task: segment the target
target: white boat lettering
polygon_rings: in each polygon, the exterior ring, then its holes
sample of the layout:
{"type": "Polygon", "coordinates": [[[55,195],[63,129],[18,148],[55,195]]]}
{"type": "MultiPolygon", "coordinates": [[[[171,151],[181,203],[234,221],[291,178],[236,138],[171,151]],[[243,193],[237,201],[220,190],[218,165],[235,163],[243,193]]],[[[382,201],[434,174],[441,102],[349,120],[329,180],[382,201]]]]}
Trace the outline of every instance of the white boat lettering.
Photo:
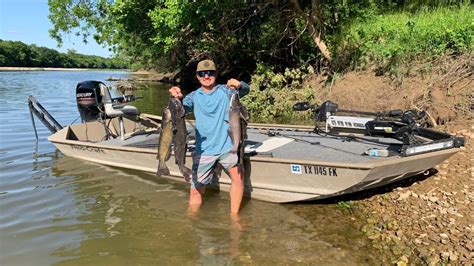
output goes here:
{"type": "Polygon", "coordinates": [[[100,148],[91,147],[79,145],[70,145],[72,149],[86,151],[98,153],[102,153],[105,154],[104,150],[100,148]]]}
{"type": "Polygon", "coordinates": [[[332,167],[328,167],[313,165],[305,165],[303,166],[304,170],[304,173],[307,174],[321,175],[328,176],[337,176],[337,168],[332,167]]]}
{"type": "Polygon", "coordinates": [[[76,96],[77,98],[84,97],[91,97],[92,95],[92,93],[77,93],[76,96]]]}

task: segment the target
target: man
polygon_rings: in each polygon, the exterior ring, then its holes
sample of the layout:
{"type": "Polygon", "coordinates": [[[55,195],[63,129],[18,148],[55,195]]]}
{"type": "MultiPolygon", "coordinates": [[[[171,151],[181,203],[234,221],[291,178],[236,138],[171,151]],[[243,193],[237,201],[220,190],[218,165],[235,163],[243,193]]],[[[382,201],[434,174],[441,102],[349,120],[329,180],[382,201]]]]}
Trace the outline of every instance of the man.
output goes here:
{"type": "MultiPolygon", "coordinates": [[[[202,196],[204,192],[205,186],[211,182],[215,165],[219,163],[227,170],[231,178],[230,200],[231,199],[230,213],[235,215],[238,214],[243,195],[244,189],[243,177],[241,175],[237,165],[238,159],[238,154],[230,152],[232,148],[232,141],[228,133],[229,109],[230,95],[237,93],[242,97],[249,93],[249,87],[247,83],[233,79],[228,80],[226,85],[216,85],[216,81],[217,71],[214,62],[210,60],[203,60],[198,63],[196,71],[196,77],[200,83],[201,87],[187,95],[183,101],[186,112],[193,112],[196,120],[196,149],[193,158],[193,169],[192,181],[189,200],[189,212],[194,215],[199,209],[202,203],[202,196]]],[[[183,96],[179,87],[174,86],[168,90],[172,97],[182,98],[183,96]]]]}

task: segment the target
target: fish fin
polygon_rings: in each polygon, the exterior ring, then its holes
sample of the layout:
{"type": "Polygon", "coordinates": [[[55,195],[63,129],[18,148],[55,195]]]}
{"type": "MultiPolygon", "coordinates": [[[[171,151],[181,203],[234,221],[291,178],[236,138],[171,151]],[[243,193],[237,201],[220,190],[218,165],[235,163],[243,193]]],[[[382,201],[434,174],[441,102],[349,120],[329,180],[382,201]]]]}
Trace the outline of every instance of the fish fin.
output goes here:
{"type": "Polygon", "coordinates": [[[161,177],[163,175],[170,175],[170,173],[169,169],[166,165],[165,163],[161,164],[159,163],[158,169],[156,175],[157,173],[157,176],[161,177]]]}
{"type": "Polygon", "coordinates": [[[228,134],[231,139],[232,143],[234,143],[232,131],[230,125],[227,131],[228,134]]]}
{"type": "MultiPolygon", "coordinates": [[[[174,156],[175,154],[174,159],[176,160],[174,160],[176,165],[179,165],[179,159],[176,155],[177,153],[176,148],[177,150],[177,144],[176,146],[175,142],[173,138],[174,150],[174,156]]],[[[185,150],[186,152],[186,147],[185,150]]]]}
{"type": "Polygon", "coordinates": [[[180,105],[181,104],[179,111],[179,114],[180,118],[183,118],[183,120],[186,115],[186,112],[183,105],[181,103],[180,101],[180,105]]]}
{"type": "Polygon", "coordinates": [[[183,167],[180,169],[182,174],[183,174],[184,179],[185,177],[186,182],[189,182],[191,179],[192,174],[192,170],[185,166],[181,166],[183,167]]]}
{"type": "Polygon", "coordinates": [[[244,149],[245,147],[244,142],[245,141],[241,140],[238,147],[238,161],[239,165],[242,165],[243,161],[244,153],[244,149]]]}
{"type": "Polygon", "coordinates": [[[245,177],[245,171],[243,163],[244,162],[240,163],[238,167],[239,173],[244,180],[245,177]]]}
{"type": "Polygon", "coordinates": [[[244,139],[248,139],[247,128],[247,122],[243,120],[241,120],[241,127],[240,127],[241,129],[242,143],[244,139]]]}
{"type": "Polygon", "coordinates": [[[241,104],[241,110],[240,115],[243,120],[245,120],[246,123],[249,120],[250,116],[248,110],[245,106],[241,104]]]}
{"type": "Polygon", "coordinates": [[[171,155],[171,149],[172,148],[168,149],[168,151],[164,159],[166,161],[168,161],[170,159],[171,155]]]}

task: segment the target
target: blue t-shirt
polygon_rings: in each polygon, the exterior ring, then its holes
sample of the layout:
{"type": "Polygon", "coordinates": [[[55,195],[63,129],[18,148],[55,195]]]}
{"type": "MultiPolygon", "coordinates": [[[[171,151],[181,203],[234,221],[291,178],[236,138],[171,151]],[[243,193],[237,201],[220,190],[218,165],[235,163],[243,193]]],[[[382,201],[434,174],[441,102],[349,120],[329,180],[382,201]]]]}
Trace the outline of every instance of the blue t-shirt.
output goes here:
{"type": "Polygon", "coordinates": [[[212,91],[208,92],[204,92],[201,87],[186,96],[182,102],[186,112],[193,112],[196,120],[196,154],[209,155],[218,155],[230,151],[232,147],[232,142],[228,133],[229,109],[230,95],[239,92],[240,98],[249,93],[249,85],[241,81],[241,85],[239,90],[230,89],[225,85],[216,85],[212,91]]]}

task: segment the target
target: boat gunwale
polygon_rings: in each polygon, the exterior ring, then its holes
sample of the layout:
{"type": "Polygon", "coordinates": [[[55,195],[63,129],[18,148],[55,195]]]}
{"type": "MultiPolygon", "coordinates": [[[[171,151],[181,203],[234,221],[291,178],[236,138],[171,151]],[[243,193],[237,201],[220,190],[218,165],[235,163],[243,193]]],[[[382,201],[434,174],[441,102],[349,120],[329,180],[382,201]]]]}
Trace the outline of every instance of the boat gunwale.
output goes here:
{"type": "MultiPolygon", "coordinates": [[[[347,163],[335,163],[311,160],[292,159],[265,157],[261,157],[257,156],[249,157],[250,161],[274,163],[293,164],[300,164],[326,166],[336,167],[349,169],[368,170],[392,164],[421,159],[449,153],[455,153],[461,149],[459,148],[451,148],[449,149],[435,151],[416,155],[408,157],[395,156],[386,158],[379,158],[379,160],[373,162],[347,163]]],[[[153,150],[149,148],[127,147],[120,147],[98,143],[86,142],[78,140],[68,140],[58,136],[65,131],[69,130],[70,126],[66,126],[61,130],[51,135],[48,140],[55,144],[78,145],[88,147],[98,148],[117,151],[134,152],[153,154],[157,154],[157,150],[153,150]]],[[[187,152],[187,156],[191,156],[191,152],[187,152]]]]}
{"type": "MultiPolygon", "coordinates": [[[[51,135],[48,140],[54,144],[58,144],[77,145],[89,147],[105,149],[119,151],[134,152],[138,152],[150,154],[157,154],[157,149],[154,150],[149,148],[127,147],[120,147],[98,143],[86,142],[78,140],[68,140],[60,137],[59,135],[63,132],[69,129],[70,126],[66,126],[60,131],[51,135]]],[[[280,163],[295,164],[308,164],[313,165],[328,166],[351,169],[368,170],[372,169],[372,167],[368,167],[364,165],[366,163],[335,163],[319,161],[312,160],[290,159],[279,158],[265,157],[260,157],[248,157],[251,161],[262,162],[280,163]]],[[[187,152],[187,156],[191,156],[191,152],[187,152]]]]}

